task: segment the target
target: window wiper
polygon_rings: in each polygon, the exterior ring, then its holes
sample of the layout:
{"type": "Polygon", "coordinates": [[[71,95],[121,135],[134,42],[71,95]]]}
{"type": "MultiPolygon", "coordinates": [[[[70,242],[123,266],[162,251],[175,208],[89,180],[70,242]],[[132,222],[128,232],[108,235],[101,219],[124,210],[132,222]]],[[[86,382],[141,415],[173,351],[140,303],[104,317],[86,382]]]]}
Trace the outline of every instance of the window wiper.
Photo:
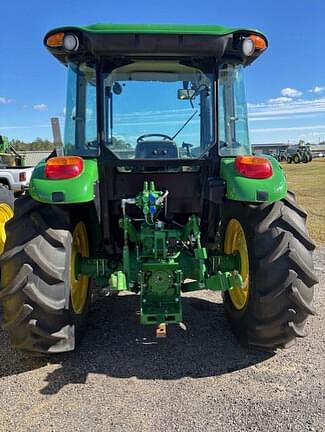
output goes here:
{"type": "Polygon", "coordinates": [[[181,127],[174,135],[173,137],[172,135],[172,139],[173,141],[176,137],[186,126],[194,117],[198,112],[198,110],[196,110],[190,117],[181,127]]]}

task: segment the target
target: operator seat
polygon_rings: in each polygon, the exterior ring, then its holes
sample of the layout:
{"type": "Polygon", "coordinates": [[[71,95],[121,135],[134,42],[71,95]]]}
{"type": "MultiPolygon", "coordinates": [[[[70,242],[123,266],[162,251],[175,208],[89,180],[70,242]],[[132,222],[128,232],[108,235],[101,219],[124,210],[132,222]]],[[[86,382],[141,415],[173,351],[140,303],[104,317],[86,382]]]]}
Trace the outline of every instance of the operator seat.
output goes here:
{"type": "Polygon", "coordinates": [[[141,141],[137,143],[135,150],[135,159],[178,159],[178,151],[176,143],[173,141],[167,140],[151,141],[141,141]]]}

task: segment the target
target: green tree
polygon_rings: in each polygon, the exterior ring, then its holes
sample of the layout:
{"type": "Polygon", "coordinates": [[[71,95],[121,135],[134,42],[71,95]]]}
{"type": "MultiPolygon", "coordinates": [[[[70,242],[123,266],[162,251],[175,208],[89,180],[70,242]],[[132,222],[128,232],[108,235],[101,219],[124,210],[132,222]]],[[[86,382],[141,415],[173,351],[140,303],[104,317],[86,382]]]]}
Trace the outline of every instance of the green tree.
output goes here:
{"type": "Polygon", "coordinates": [[[131,148],[131,144],[128,143],[121,139],[120,139],[113,137],[112,138],[112,147],[116,149],[127,149],[131,148]]]}
{"type": "Polygon", "coordinates": [[[43,139],[39,137],[36,137],[31,143],[27,143],[20,140],[14,139],[11,140],[10,143],[15,150],[19,152],[20,151],[51,151],[56,147],[53,143],[46,139],[43,139]]]}

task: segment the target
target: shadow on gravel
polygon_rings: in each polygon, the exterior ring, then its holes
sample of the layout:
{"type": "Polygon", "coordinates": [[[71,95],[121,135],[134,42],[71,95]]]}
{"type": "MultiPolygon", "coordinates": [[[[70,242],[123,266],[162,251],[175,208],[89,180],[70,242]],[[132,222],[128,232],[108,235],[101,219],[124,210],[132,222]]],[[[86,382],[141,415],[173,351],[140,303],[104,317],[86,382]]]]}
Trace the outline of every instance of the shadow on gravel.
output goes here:
{"type": "MultiPolygon", "coordinates": [[[[187,377],[196,378],[221,375],[242,369],[270,358],[274,354],[258,352],[241,347],[232,334],[225,316],[222,304],[196,298],[183,298],[183,318],[188,330],[173,326],[168,327],[168,335],[166,339],[156,339],[154,326],[143,327],[139,323],[139,317],[135,312],[138,307],[138,297],[134,295],[119,296],[95,302],[90,318],[90,325],[86,335],[77,351],[45,359],[25,359],[8,347],[8,343],[4,343],[3,359],[0,363],[0,376],[17,374],[42,367],[48,363],[59,366],[54,372],[50,372],[46,378],[47,386],[41,390],[41,394],[55,394],[67,384],[84,384],[89,373],[103,374],[118,378],[134,377],[145,380],[171,380],[187,377]]],[[[0,343],[4,337],[1,332],[0,343]]]]}

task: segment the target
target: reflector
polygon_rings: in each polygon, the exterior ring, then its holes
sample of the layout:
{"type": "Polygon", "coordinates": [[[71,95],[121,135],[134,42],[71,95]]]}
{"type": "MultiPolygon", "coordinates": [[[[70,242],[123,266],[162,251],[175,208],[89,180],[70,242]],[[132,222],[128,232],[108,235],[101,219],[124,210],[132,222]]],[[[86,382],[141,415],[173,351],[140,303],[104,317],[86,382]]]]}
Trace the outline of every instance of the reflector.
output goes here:
{"type": "Polygon", "coordinates": [[[255,35],[249,35],[250,39],[254,42],[255,46],[255,49],[260,50],[262,50],[266,48],[266,42],[262,37],[255,35]]]}
{"type": "Polygon", "coordinates": [[[19,175],[19,181],[22,182],[26,181],[27,179],[26,172],[20,172],[19,175]]]}
{"type": "Polygon", "coordinates": [[[83,159],[79,157],[73,156],[67,156],[65,157],[55,157],[48,160],[45,167],[45,177],[52,179],[66,179],[75,177],[81,174],[83,167],[83,159]]]}
{"type": "Polygon", "coordinates": [[[263,179],[271,177],[273,173],[272,165],[270,161],[266,158],[259,156],[237,156],[235,160],[235,169],[243,176],[250,178],[263,179]]]}
{"type": "Polygon", "coordinates": [[[47,46],[52,47],[59,47],[63,45],[64,34],[63,32],[59,32],[59,33],[52,34],[52,35],[48,37],[46,42],[47,46]]]}

